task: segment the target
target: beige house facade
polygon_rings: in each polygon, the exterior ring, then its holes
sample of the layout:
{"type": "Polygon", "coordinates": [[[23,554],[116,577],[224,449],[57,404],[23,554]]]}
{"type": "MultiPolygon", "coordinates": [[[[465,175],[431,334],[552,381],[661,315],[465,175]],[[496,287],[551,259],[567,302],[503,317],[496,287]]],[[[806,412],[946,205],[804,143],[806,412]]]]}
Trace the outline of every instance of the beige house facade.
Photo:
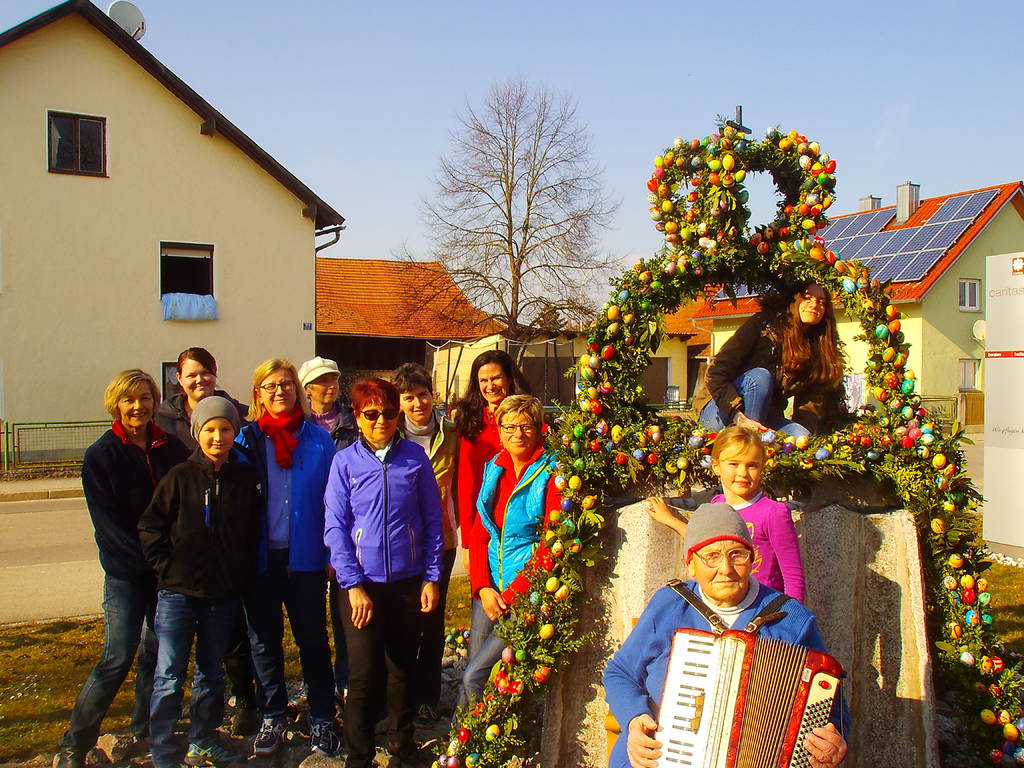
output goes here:
{"type": "Polygon", "coordinates": [[[279,356],[299,362],[314,355],[314,239],[317,232],[339,227],[344,219],[90,3],[72,0],[0,35],[0,93],[4,94],[4,138],[0,152],[0,417],[9,421],[58,421],[103,418],[102,395],[106,382],[120,370],[140,366],[160,380],[163,370],[187,346],[205,346],[218,358],[221,387],[247,402],[253,368],[266,357],[279,356]]]}

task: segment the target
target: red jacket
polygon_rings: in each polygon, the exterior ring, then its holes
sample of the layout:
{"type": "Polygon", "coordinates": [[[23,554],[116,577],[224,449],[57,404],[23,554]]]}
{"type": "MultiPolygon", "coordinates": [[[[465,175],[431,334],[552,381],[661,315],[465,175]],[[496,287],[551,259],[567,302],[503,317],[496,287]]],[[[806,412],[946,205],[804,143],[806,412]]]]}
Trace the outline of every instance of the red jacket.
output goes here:
{"type": "Polygon", "coordinates": [[[459,441],[455,486],[455,501],[461,534],[462,548],[471,549],[470,538],[476,515],[476,500],[481,484],[484,467],[502,448],[497,424],[490,409],[485,407],[483,416],[484,428],[473,442],[461,437],[459,441]]]}

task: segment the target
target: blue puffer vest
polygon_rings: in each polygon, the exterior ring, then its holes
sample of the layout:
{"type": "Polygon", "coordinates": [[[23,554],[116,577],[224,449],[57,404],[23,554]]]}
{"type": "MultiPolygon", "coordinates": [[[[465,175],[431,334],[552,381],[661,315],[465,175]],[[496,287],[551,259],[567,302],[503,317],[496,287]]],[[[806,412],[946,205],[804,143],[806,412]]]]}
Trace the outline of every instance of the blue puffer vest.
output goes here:
{"type": "Polygon", "coordinates": [[[553,452],[546,450],[526,468],[509,498],[500,530],[494,521],[493,508],[497,494],[499,479],[505,470],[493,459],[485,465],[480,492],[477,498],[477,509],[482,523],[490,535],[488,558],[492,582],[500,592],[508,586],[529,560],[538,541],[537,530],[544,516],[544,503],[546,487],[554,469],[555,459],[553,452]]]}

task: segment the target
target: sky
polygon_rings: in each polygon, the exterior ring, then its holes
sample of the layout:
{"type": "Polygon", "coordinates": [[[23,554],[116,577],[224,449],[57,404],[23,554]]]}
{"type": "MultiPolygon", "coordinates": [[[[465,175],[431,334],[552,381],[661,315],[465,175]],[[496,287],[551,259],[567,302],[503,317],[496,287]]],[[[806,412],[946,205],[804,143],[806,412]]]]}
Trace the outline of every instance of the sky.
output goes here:
{"type": "MultiPolygon", "coordinates": [[[[693,138],[712,132],[717,114],[731,116],[738,103],[756,138],[776,124],[814,138],[838,162],[835,214],[856,211],[859,198],[872,193],[892,205],[898,183],[920,183],[922,199],[1024,178],[1024,156],[1018,144],[1022,120],[1020,39],[1024,10],[1021,0],[968,4],[943,1],[780,3],[633,3],[621,1],[488,3],[439,0],[432,2],[329,2],[325,0],[135,0],[147,19],[146,48],[347,219],[341,242],[324,255],[385,259],[406,248],[424,259],[431,251],[421,203],[432,195],[434,175],[465,104],[481,104],[493,82],[517,78],[574,98],[611,198],[622,202],[610,227],[598,234],[597,248],[627,262],[656,251],[662,243],[648,216],[645,185],[654,159],[678,137],[693,138]]],[[[0,0],[0,30],[9,28],[54,5],[49,0],[0,0]]],[[[764,177],[751,180],[752,224],[767,223],[776,205],[770,182],[764,177]]]]}

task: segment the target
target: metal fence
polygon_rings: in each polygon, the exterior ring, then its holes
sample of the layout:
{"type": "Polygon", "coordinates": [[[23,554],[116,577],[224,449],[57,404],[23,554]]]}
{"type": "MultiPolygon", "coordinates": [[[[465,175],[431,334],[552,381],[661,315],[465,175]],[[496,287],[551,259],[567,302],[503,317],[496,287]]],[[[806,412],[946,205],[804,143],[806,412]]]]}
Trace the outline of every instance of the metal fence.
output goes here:
{"type": "Polygon", "coordinates": [[[32,467],[58,467],[82,464],[85,450],[109,428],[111,422],[107,421],[14,423],[4,423],[0,429],[0,451],[2,455],[2,469],[9,470],[32,467]]]}

